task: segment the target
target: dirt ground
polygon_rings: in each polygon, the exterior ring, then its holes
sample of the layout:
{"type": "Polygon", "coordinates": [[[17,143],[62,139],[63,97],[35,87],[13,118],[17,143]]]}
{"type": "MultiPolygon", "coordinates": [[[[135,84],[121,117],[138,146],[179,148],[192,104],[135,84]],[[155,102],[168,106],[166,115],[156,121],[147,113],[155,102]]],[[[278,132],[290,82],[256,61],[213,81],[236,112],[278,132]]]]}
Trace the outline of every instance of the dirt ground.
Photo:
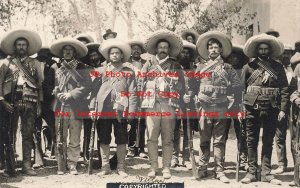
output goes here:
{"type": "MultiPolygon", "coordinates": [[[[23,176],[19,170],[18,176],[14,178],[6,178],[1,175],[4,171],[0,171],[0,187],[3,188],[105,188],[107,183],[114,182],[149,182],[154,181],[184,183],[184,188],[191,188],[202,187],[206,188],[221,187],[227,188],[228,187],[235,187],[233,188],[241,187],[246,188],[261,187],[265,188],[273,186],[276,187],[289,187],[288,183],[293,180],[293,162],[290,150],[290,136],[288,132],[287,139],[288,171],[281,175],[275,176],[283,182],[282,186],[275,186],[269,183],[255,182],[248,185],[245,185],[235,181],[235,172],[236,150],[237,152],[235,134],[233,129],[230,130],[229,138],[226,149],[226,161],[225,165],[226,169],[225,173],[230,179],[230,184],[225,184],[213,178],[213,158],[210,159],[209,177],[202,180],[191,180],[192,172],[187,170],[183,167],[171,168],[172,175],[172,179],[165,181],[162,177],[161,171],[155,180],[149,180],[147,177],[149,166],[147,159],[137,158],[132,158],[126,159],[128,177],[124,179],[119,177],[115,172],[103,178],[96,175],[101,169],[94,169],[93,174],[88,176],[87,171],[87,166],[82,161],[78,164],[79,174],[76,176],[68,174],[61,176],[56,174],[57,164],[55,160],[46,159],[46,166],[42,169],[37,170],[38,176],[35,177],[23,176]]],[[[198,161],[199,140],[199,134],[195,132],[194,139],[194,144],[196,157],[196,161],[198,161]]],[[[272,159],[273,169],[276,168],[277,160],[276,150],[273,147],[273,157],[272,159]]],[[[240,172],[240,179],[246,175],[246,172],[240,172]]],[[[95,158],[95,166],[97,167],[98,162],[95,158]]],[[[159,160],[160,165],[162,164],[160,155],[159,160]]],[[[18,148],[16,152],[21,153],[19,148],[18,148]]],[[[259,147],[261,151],[261,143],[259,147]]]]}

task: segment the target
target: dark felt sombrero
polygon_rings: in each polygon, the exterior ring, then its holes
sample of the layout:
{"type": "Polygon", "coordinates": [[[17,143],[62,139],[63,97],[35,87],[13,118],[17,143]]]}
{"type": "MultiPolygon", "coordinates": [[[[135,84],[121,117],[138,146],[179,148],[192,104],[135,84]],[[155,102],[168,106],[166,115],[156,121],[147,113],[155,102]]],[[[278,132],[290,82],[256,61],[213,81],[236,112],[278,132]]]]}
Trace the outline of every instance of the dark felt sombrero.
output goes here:
{"type": "Polygon", "coordinates": [[[112,31],[113,30],[109,29],[107,30],[106,31],[106,32],[103,36],[104,39],[106,40],[107,35],[112,34],[113,34],[115,38],[117,35],[117,33],[112,31]]]}
{"type": "Polygon", "coordinates": [[[79,33],[81,34],[76,35],[74,38],[80,41],[83,40],[87,42],[87,43],[91,43],[94,42],[94,39],[92,38],[93,37],[88,34],[84,33],[79,33]]]}

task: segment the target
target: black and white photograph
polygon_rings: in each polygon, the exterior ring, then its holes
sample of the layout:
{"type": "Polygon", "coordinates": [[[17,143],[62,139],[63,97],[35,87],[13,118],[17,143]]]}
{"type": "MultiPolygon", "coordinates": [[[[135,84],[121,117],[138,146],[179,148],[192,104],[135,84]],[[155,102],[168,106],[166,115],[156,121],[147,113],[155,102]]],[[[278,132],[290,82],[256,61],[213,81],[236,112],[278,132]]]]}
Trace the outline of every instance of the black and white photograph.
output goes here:
{"type": "Polygon", "coordinates": [[[0,188],[215,188],[300,187],[300,0],[0,0],[0,188]]]}

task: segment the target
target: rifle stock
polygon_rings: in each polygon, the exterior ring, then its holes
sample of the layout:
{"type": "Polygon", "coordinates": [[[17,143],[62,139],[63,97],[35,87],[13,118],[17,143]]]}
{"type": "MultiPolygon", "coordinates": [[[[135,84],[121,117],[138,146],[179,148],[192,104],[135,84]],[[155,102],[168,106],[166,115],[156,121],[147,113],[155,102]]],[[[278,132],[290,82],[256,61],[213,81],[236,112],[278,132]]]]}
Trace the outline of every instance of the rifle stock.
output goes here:
{"type": "Polygon", "coordinates": [[[296,126],[297,126],[296,129],[296,147],[295,145],[296,149],[296,161],[294,169],[294,180],[297,186],[299,187],[300,185],[300,180],[299,176],[300,174],[299,175],[300,169],[300,145],[299,143],[300,139],[299,141],[300,134],[299,136],[300,132],[300,112],[298,115],[296,126]]]}
{"type": "MultiPolygon", "coordinates": [[[[65,153],[64,149],[63,136],[63,130],[64,128],[62,116],[59,116],[58,127],[58,140],[57,144],[58,156],[57,160],[58,162],[58,173],[65,173],[66,171],[66,157],[64,153],[65,153]]],[[[61,112],[64,112],[64,103],[62,103],[61,110],[61,112]]]]}
{"type": "Polygon", "coordinates": [[[44,164],[43,157],[42,152],[43,154],[41,146],[40,143],[41,145],[41,140],[39,140],[37,135],[38,131],[37,133],[37,127],[36,130],[33,134],[33,138],[35,146],[35,155],[34,153],[35,160],[34,158],[35,164],[41,165],[39,166],[44,166],[44,164]]]}
{"type": "MultiPolygon", "coordinates": [[[[91,135],[89,149],[89,153],[88,170],[88,174],[91,175],[93,170],[93,158],[94,148],[95,134],[95,130],[97,122],[97,118],[95,117],[93,120],[93,122],[91,131],[91,135]]],[[[98,111],[98,104],[97,100],[95,105],[96,115],[98,111]]]]}
{"type": "MultiPolygon", "coordinates": [[[[241,159],[240,161],[241,142],[242,136],[243,124],[243,120],[241,120],[240,123],[239,131],[238,136],[238,142],[237,140],[238,144],[237,142],[238,148],[237,155],[236,170],[236,180],[238,183],[239,179],[239,171],[241,159]]],[[[241,112],[244,112],[245,111],[243,103],[244,99],[244,91],[242,94],[242,98],[240,106],[241,112]]]]}

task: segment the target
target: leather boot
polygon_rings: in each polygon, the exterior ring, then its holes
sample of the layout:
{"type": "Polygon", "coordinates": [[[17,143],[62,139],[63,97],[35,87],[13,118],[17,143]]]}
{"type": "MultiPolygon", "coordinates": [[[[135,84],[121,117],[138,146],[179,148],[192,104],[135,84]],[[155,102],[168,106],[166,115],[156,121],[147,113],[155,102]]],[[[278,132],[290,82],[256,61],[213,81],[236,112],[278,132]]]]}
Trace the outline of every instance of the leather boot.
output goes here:
{"type": "Polygon", "coordinates": [[[109,145],[101,144],[100,145],[100,152],[102,160],[102,168],[100,172],[97,174],[100,176],[108,175],[111,172],[109,163],[110,149],[109,145]]]}
{"type": "Polygon", "coordinates": [[[125,171],[125,165],[126,149],[126,144],[118,144],[117,147],[117,152],[118,166],[117,164],[118,168],[118,174],[122,176],[123,177],[127,177],[128,175],[125,171]]]}
{"type": "Polygon", "coordinates": [[[30,140],[22,140],[22,144],[23,158],[23,173],[30,176],[36,176],[37,174],[33,169],[32,171],[31,164],[31,157],[32,145],[32,141],[30,140]]]}

